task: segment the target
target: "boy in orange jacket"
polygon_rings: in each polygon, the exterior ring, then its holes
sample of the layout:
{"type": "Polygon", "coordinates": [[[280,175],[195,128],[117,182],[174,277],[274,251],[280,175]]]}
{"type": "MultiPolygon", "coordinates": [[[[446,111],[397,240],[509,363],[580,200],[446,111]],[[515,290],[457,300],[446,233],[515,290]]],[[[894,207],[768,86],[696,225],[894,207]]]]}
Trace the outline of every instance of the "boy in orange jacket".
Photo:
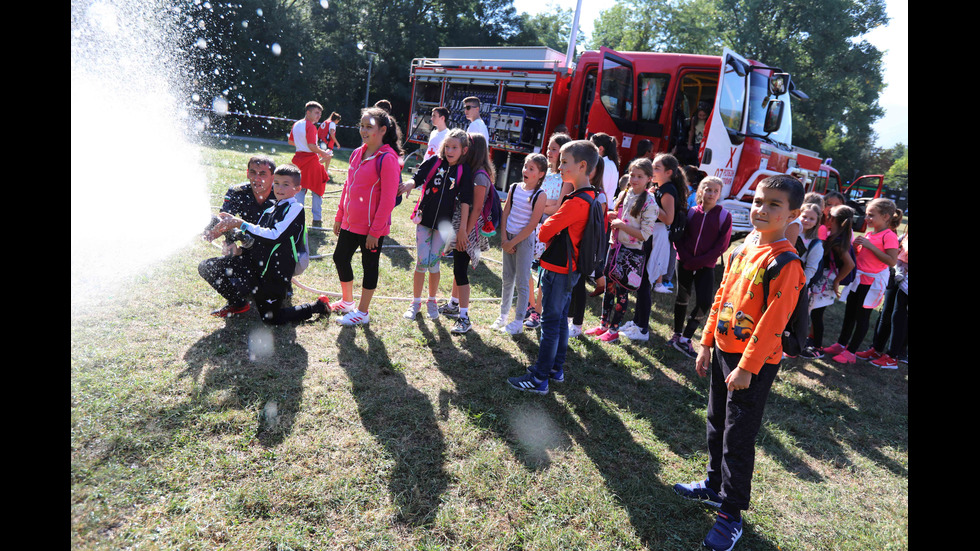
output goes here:
{"type": "Polygon", "coordinates": [[[707,416],[707,438],[709,462],[706,480],[674,485],[674,491],[683,497],[702,501],[720,509],[715,523],[703,542],[705,547],[717,550],[731,550],[742,533],[741,511],[748,509],[755,454],[755,440],[761,425],[764,408],[782,356],[781,338],[805,283],[802,263],[787,262],[770,282],[768,298],[762,288],[767,266],[781,253],[794,250],[794,246],[785,239],[785,230],[788,224],[799,216],[804,193],[802,184],[794,178],[781,175],[767,178],[757,185],[750,216],[755,231],[747,237],[745,246],[732,258],[726,258],[725,274],[714,301],[702,338],[696,366],[699,376],[706,376],[710,366],[711,378],[707,416]]]}

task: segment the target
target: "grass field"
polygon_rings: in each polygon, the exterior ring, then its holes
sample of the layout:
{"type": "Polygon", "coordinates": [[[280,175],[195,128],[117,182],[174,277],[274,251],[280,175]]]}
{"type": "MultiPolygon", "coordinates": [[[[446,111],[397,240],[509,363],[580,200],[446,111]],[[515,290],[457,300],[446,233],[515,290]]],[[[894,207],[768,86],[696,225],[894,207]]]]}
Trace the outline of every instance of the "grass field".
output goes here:
{"type": "MultiPolygon", "coordinates": [[[[544,397],[519,393],[506,386],[505,377],[521,373],[537,353],[536,335],[530,331],[514,338],[487,328],[499,312],[499,302],[478,302],[472,306],[473,332],[452,336],[449,319],[404,321],[405,302],[375,299],[368,328],[341,328],[330,319],[267,329],[253,313],[225,321],[206,315],[223,302],[197,274],[196,265],[217,250],[197,240],[95,304],[73,305],[71,317],[71,547],[81,549],[620,549],[694,549],[714,521],[711,511],[674,496],[671,485],[702,478],[706,464],[705,425],[707,381],[694,374],[693,361],[664,346],[671,333],[672,297],[656,296],[650,343],[607,345],[583,338],[571,340],[565,382],[544,397]]],[[[841,368],[829,361],[784,361],[758,438],[752,504],[738,549],[908,549],[908,367],[883,372],[866,364],[841,368]]],[[[243,180],[246,145],[231,142],[201,149],[215,206],[227,185],[243,180]]],[[[410,297],[413,248],[386,250],[377,295],[410,297]]],[[[326,259],[312,264],[301,282],[317,289],[339,291],[332,259],[334,235],[316,232],[310,245],[326,259]]],[[[500,265],[487,261],[472,275],[474,297],[500,297],[500,265]]],[[[414,245],[414,230],[404,204],[394,211],[394,232],[385,244],[414,245]]],[[[339,197],[339,186],[328,186],[324,218],[331,219],[339,197]]],[[[828,316],[828,336],[836,335],[843,308],[838,304],[828,316]]],[[[597,321],[600,299],[590,299],[586,326],[597,321]]],[[[443,264],[442,295],[448,295],[452,264],[443,264]]],[[[316,295],[297,289],[296,301],[311,301],[316,295]]],[[[486,257],[500,259],[499,247],[486,257]]]]}

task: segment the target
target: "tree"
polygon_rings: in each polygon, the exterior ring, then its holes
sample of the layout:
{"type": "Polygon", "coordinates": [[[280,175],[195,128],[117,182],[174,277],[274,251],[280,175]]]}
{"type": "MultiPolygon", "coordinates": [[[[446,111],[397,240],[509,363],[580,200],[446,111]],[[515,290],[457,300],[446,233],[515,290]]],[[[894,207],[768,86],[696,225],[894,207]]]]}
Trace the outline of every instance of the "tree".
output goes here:
{"type": "Polygon", "coordinates": [[[904,154],[896,160],[886,173],[884,184],[892,189],[908,191],[908,151],[906,147],[904,154]]]}
{"type": "MultiPolygon", "coordinates": [[[[508,42],[516,46],[535,45],[546,46],[563,53],[567,50],[574,14],[573,10],[560,8],[550,3],[545,11],[537,15],[521,14],[519,26],[520,31],[508,42]]],[[[585,46],[587,37],[580,28],[576,40],[577,48],[585,46]]]]}

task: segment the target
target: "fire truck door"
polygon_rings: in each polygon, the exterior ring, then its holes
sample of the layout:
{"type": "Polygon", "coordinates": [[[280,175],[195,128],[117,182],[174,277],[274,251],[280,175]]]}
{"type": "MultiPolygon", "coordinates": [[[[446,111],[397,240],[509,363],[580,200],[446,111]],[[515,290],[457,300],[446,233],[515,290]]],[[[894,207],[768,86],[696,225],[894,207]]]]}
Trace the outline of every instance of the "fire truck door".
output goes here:
{"type": "Polygon", "coordinates": [[[748,122],[749,72],[749,63],[745,59],[726,48],[723,54],[714,104],[699,155],[701,169],[711,176],[716,176],[722,179],[723,183],[722,197],[729,197],[739,163],[748,122]]]}

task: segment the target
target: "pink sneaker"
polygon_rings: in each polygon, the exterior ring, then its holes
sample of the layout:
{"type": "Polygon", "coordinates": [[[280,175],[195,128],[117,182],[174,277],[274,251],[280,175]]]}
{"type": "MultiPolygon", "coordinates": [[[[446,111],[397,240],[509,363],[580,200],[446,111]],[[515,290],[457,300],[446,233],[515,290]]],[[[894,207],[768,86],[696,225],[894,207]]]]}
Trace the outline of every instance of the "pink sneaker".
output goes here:
{"type": "Polygon", "coordinates": [[[848,350],[844,349],[843,351],[833,357],[833,361],[840,363],[847,364],[852,364],[856,363],[856,356],[848,350]]]}
{"type": "Polygon", "coordinates": [[[824,355],[828,355],[835,356],[839,354],[845,350],[845,347],[839,343],[835,343],[829,347],[822,348],[824,355]]]}
{"type": "Polygon", "coordinates": [[[883,354],[869,363],[883,369],[897,369],[898,365],[898,362],[887,354],[883,354]]]}
{"type": "Polygon", "coordinates": [[[618,337],[619,333],[616,331],[607,330],[600,335],[599,339],[604,342],[613,342],[618,341],[618,337]]]}
{"type": "Polygon", "coordinates": [[[605,327],[600,325],[595,327],[584,332],[587,336],[599,337],[607,332],[609,330],[605,327]]]}
{"type": "Polygon", "coordinates": [[[882,354],[878,352],[872,347],[864,351],[859,352],[855,354],[856,357],[863,360],[870,361],[876,360],[882,356],[882,354]]]}

